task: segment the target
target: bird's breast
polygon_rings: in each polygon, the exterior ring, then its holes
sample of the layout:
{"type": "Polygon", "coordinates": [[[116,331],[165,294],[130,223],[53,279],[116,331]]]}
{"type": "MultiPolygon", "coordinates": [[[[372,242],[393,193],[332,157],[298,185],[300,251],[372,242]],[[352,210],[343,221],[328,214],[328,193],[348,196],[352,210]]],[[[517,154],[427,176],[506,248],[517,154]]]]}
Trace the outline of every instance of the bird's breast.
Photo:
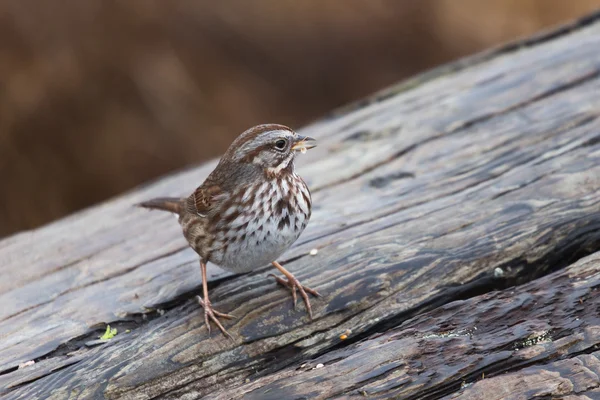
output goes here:
{"type": "Polygon", "coordinates": [[[291,175],[283,178],[268,180],[255,185],[250,185],[235,191],[220,213],[219,220],[215,222],[215,240],[213,246],[212,262],[225,268],[238,272],[249,271],[266,265],[274,261],[296,241],[308,223],[311,212],[310,194],[304,182],[297,176],[291,175]]]}

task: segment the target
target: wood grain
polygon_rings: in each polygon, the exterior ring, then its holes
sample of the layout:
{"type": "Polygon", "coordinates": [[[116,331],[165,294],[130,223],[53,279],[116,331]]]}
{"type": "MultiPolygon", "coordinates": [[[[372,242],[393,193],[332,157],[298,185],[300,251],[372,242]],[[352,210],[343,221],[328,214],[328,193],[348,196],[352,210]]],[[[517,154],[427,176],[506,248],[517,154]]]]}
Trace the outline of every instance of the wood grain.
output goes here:
{"type": "Polygon", "coordinates": [[[560,363],[569,360],[593,371],[592,360],[575,351],[543,349],[539,365],[528,366],[524,352],[509,346],[545,331],[553,344],[566,337],[595,347],[598,308],[593,296],[597,255],[585,262],[578,259],[600,250],[600,38],[600,22],[591,19],[569,28],[451,65],[393,88],[300,130],[319,140],[319,146],[299,159],[298,170],[312,189],[314,207],[311,224],[282,261],[302,282],[324,295],[312,303],[316,321],[309,323],[303,306],[294,311],[289,294],[268,278],[271,267],[236,277],[209,265],[210,298],[217,309],[237,316],[225,325],[236,341],[216,335],[208,337],[198,305],[192,299],[201,286],[197,256],[187,247],[173,216],[132,208],[133,204],[151,197],[188,194],[214,168],[215,162],[164,179],[35,231],[21,233],[0,242],[0,393],[7,398],[121,398],[125,399],[227,397],[233,393],[269,397],[265,390],[308,397],[379,396],[386,393],[414,398],[448,396],[475,398],[494,380],[515,385],[526,377],[533,391],[548,374],[569,383],[581,368],[560,363]],[[108,323],[119,330],[118,336],[103,344],[96,343],[108,323]],[[324,367],[306,371],[310,359],[323,360],[324,367]],[[581,305],[585,315],[580,315],[576,304],[583,295],[590,297],[581,305]],[[37,362],[30,367],[16,368],[31,359],[37,362]],[[480,372],[493,378],[476,381],[480,372]],[[476,383],[461,390],[461,382],[476,383]]]}
{"type": "Polygon", "coordinates": [[[410,398],[433,397],[495,399],[520,397],[529,398],[534,394],[555,395],[581,394],[600,387],[600,352],[596,351],[600,343],[600,295],[600,254],[596,253],[565,269],[516,288],[488,293],[465,300],[455,301],[408,320],[384,334],[332,351],[308,362],[267,375],[242,386],[204,397],[208,399],[230,399],[353,398],[410,398]]]}

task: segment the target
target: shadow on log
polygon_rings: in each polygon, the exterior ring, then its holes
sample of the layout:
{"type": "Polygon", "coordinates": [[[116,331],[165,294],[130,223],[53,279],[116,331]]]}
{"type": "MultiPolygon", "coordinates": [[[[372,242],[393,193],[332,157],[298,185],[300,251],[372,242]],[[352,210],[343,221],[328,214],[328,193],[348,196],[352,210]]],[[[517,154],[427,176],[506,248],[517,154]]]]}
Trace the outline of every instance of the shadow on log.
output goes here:
{"type": "Polygon", "coordinates": [[[600,242],[600,22],[593,17],[561,30],[442,68],[340,111],[300,132],[318,138],[321,146],[299,159],[298,169],[312,189],[315,209],[307,230],[286,256],[285,264],[301,281],[324,295],[313,303],[315,321],[309,324],[304,308],[294,310],[288,294],[267,277],[270,268],[237,277],[209,266],[211,299],[218,310],[238,316],[225,324],[236,341],[217,335],[208,337],[195,296],[201,290],[197,256],[188,248],[173,217],[136,209],[131,205],[152,196],[185,195],[204,179],[215,163],[176,175],[35,231],[21,233],[0,242],[0,393],[7,398],[215,398],[484,398],[491,392],[505,398],[599,393],[599,330],[600,242]],[[108,322],[119,334],[107,341],[98,341],[108,322]]]}

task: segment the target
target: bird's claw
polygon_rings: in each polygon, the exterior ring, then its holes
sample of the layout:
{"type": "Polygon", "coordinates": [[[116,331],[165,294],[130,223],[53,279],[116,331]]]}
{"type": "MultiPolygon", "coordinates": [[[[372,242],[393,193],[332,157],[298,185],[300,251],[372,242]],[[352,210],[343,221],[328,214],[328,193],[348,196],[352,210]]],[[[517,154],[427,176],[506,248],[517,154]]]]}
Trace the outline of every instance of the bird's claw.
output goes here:
{"type": "Polygon", "coordinates": [[[224,335],[228,337],[229,339],[234,340],[227,330],[226,330],[218,319],[218,317],[228,319],[236,318],[233,315],[219,312],[219,311],[213,309],[211,303],[207,298],[203,300],[200,296],[196,296],[197,300],[204,310],[205,323],[208,331],[209,337],[211,332],[210,321],[211,320],[214,322],[224,335]]]}
{"type": "Polygon", "coordinates": [[[301,285],[299,281],[294,277],[286,279],[279,277],[273,274],[269,274],[269,276],[272,276],[276,281],[279,284],[290,289],[292,293],[293,301],[294,305],[294,309],[296,309],[297,301],[297,295],[296,290],[299,291],[305,305],[308,313],[311,320],[313,319],[312,308],[308,297],[307,292],[311,294],[316,297],[322,296],[315,290],[305,286],[301,285]]]}

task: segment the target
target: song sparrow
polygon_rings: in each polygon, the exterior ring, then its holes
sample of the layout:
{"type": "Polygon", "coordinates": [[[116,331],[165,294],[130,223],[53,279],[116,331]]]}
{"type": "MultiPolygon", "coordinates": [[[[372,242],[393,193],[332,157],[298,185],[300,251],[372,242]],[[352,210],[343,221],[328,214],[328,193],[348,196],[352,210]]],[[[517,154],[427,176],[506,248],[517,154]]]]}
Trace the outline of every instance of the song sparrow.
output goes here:
{"type": "Polygon", "coordinates": [[[235,272],[247,272],[270,263],[282,273],[286,279],[272,275],[278,283],[291,289],[294,305],[296,306],[296,289],[300,292],[311,320],[312,310],[307,292],[319,297],[315,290],[302,286],[296,278],[275,260],[294,243],[306,226],[311,215],[311,195],[305,183],[294,171],[294,160],[296,151],[304,152],[317,145],[314,139],[299,135],[285,125],[265,124],[248,129],[236,138],[207,179],[187,198],[159,198],[140,203],[139,206],[177,213],[185,237],[192,248],[199,254],[204,298],[196,297],[204,309],[206,326],[210,334],[209,317],[225,335],[232,338],[217,318],[233,318],[213,309],[209,300],[206,275],[206,262],[211,262],[227,270],[235,272]]]}

